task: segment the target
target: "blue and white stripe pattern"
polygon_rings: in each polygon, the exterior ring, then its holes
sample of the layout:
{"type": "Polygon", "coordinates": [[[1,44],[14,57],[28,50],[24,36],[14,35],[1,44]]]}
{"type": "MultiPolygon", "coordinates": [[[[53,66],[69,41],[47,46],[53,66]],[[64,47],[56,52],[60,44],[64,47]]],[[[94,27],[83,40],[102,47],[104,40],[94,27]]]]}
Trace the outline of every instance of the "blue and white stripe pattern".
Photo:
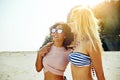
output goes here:
{"type": "Polygon", "coordinates": [[[78,66],[89,66],[91,64],[91,60],[90,57],[82,53],[78,52],[73,52],[69,54],[69,60],[73,65],[78,66]]]}

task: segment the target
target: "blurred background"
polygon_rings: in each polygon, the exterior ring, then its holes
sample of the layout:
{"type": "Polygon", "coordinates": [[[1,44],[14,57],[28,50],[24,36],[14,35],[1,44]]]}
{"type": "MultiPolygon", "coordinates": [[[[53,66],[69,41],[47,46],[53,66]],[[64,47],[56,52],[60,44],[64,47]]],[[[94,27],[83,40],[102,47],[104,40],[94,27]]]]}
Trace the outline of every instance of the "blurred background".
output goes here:
{"type": "Polygon", "coordinates": [[[55,23],[55,22],[59,22],[61,21],[66,22],[67,16],[71,8],[77,5],[79,5],[88,6],[92,8],[94,12],[96,17],[98,18],[100,22],[99,23],[101,27],[101,39],[103,43],[104,50],[107,51],[119,51],[120,49],[120,0],[77,0],[69,1],[59,0],[61,1],[53,0],[49,0],[51,1],[45,0],[0,0],[0,51],[35,51],[39,49],[47,38],[46,37],[49,33],[49,27],[55,23]]]}
{"type": "Polygon", "coordinates": [[[101,38],[101,39],[103,43],[103,47],[105,51],[120,51],[120,0],[108,0],[110,1],[106,1],[101,3],[97,5],[93,8],[94,13],[98,20],[100,20],[101,32],[100,30],[101,38]]]}
{"type": "MultiPolygon", "coordinates": [[[[36,58],[37,54],[37,51],[41,46],[49,41],[49,35],[48,37],[49,31],[49,27],[55,23],[56,22],[62,22],[60,21],[66,22],[68,13],[71,9],[72,8],[77,5],[87,6],[91,8],[92,8],[93,11],[96,17],[99,21],[100,31],[100,35],[103,45],[103,47],[105,51],[102,57],[103,64],[103,68],[105,73],[106,80],[120,80],[120,63],[119,65],[120,59],[120,0],[70,0],[72,1],[64,0],[0,0],[0,80],[43,80],[44,76],[42,70],[40,73],[36,72],[35,65],[36,58]]],[[[70,64],[69,64],[65,72],[65,77],[66,75],[68,80],[72,80],[71,70],[70,68],[70,64]]],[[[96,80],[98,79],[93,79],[96,80]]]]}
{"type": "MultiPolygon", "coordinates": [[[[92,5],[88,5],[88,7],[92,8],[93,11],[95,15],[99,22],[98,23],[100,27],[100,34],[101,40],[103,44],[104,51],[120,51],[120,0],[106,0],[104,1],[99,3],[93,6],[94,5],[90,6],[92,5]]],[[[46,36],[46,38],[43,44],[43,45],[47,43],[48,41],[49,43],[49,38],[50,40],[49,36],[46,36]]]]}

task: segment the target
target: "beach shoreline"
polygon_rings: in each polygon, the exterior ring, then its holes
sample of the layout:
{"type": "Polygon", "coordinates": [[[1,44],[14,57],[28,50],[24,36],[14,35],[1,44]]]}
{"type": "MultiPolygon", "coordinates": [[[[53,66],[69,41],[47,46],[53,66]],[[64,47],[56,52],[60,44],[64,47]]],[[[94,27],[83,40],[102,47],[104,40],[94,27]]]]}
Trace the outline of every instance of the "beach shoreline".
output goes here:
{"type": "MultiPolygon", "coordinates": [[[[0,80],[43,80],[44,78],[43,71],[40,72],[36,72],[35,68],[35,64],[37,53],[37,51],[14,51],[8,52],[10,51],[3,51],[5,52],[0,52],[0,80]]],[[[120,51],[112,51],[108,52],[105,52],[105,54],[103,54],[103,65],[105,73],[105,75],[107,79],[105,80],[120,80],[120,64],[118,63],[120,60],[120,51]]],[[[68,80],[72,80],[71,72],[70,67],[70,63],[69,63],[65,72],[65,76],[66,76],[68,80]]]]}

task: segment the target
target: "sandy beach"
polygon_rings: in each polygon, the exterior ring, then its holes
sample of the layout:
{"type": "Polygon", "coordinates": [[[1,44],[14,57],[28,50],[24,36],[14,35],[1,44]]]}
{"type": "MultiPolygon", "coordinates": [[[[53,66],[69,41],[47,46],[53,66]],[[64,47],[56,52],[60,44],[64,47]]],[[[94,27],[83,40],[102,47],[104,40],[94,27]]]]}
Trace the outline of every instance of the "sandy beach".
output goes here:
{"type": "MultiPolygon", "coordinates": [[[[21,52],[0,52],[0,80],[43,80],[44,77],[43,72],[44,71],[38,72],[37,73],[35,69],[35,65],[36,55],[37,55],[36,51],[28,51],[24,52],[25,51],[21,52]]],[[[119,64],[120,60],[120,51],[115,51],[117,52],[113,51],[115,52],[106,52],[104,53],[102,58],[103,60],[103,65],[105,73],[106,80],[120,80],[120,62],[119,64]]],[[[65,76],[66,76],[68,80],[72,80],[70,69],[70,63],[67,67],[66,71],[65,72],[65,76]]]]}

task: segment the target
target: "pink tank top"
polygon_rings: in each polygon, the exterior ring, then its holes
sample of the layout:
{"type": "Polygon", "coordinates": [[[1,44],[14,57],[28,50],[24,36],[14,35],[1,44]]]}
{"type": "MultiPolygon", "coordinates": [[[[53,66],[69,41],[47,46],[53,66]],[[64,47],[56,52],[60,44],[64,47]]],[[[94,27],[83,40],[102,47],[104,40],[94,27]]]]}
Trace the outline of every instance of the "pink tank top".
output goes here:
{"type": "Polygon", "coordinates": [[[69,61],[68,60],[68,54],[70,53],[70,49],[68,52],[64,47],[56,47],[53,45],[52,44],[50,52],[45,55],[43,59],[44,72],[50,71],[51,72],[54,74],[59,75],[63,75],[65,70],[67,66],[69,61]]]}

